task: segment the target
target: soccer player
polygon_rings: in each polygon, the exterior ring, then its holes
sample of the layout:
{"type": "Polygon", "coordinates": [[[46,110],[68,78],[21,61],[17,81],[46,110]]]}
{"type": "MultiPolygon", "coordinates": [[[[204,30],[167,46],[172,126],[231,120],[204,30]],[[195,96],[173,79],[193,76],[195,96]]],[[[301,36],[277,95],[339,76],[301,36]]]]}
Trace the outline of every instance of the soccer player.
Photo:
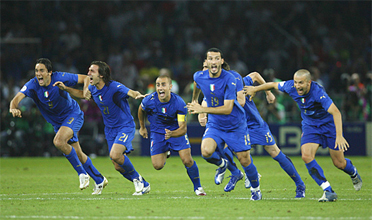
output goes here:
{"type": "Polygon", "coordinates": [[[132,195],[142,195],[148,193],[150,190],[150,185],[135,169],[129,158],[126,156],[133,150],[132,143],[135,133],[135,125],[133,117],[132,117],[127,99],[131,97],[136,99],[146,97],[137,91],[133,91],[122,84],[111,79],[111,73],[110,68],[105,62],[99,61],[93,61],[90,66],[88,73],[90,85],[84,91],[67,87],[61,82],[57,82],[54,84],[61,89],[67,91],[72,95],[78,98],[84,98],[84,94],[88,94],[90,93],[100,110],[102,114],[105,127],[105,134],[110,154],[110,157],[115,168],[125,178],[134,183],[135,191],[132,195]]]}
{"type": "Polygon", "coordinates": [[[342,120],[340,112],[326,92],[323,87],[316,83],[311,81],[311,76],[309,71],[305,69],[301,69],[294,73],[294,79],[278,83],[274,82],[266,83],[255,87],[249,86],[244,86],[244,91],[246,95],[250,95],[252,99],[256,92],[273,89],[277,89],[290,95],[296,102],[301,111],[302,123],[301,151],[303,160],[308,170],[310,175],[315,181],[324,191],[323,195],[318,202],[329,202],[336,201],[338,197],[327,180],[321,168],[315,159],[316,152],[320,145],[324,148],[328,147],[334,165],[338,168],[349,174],[352,180],[355,190],[359,191],[362,186],[362,180],[355,167],[350,160],[344,157],[344,152],[349,146],[342,133],[342,120]]]}
{"type": "MultiPolygon", "coordinates": [[[[224,191],[227,192],[233,191],[238,181],[242,180],[245,175],[238,169],[234,161],[234,155],[230,149],[224,143],[224,147],[218,146],[215,151],[219,154],[219,156],[228,161],[226,166],[222,167],[217,167],[215,175],[215,184],[220,185],[223,181],[226,170],[227,168],[231,173],[230,180],[224,188],[224,191]]],[[[240,105],[244,107],[245,101],[245,96],[243,92],[243,86],[242,79],[239,73],[232,71],[226,61],[222,65],[223,69],[231,72],[235,77],[237,81],[236,88],[237,86],[237,100],[240,105]]],[[[208,130],[207,116],[206,112],[198,114],[198,119],[201,126],[207,126],[208,130]]],[[[206,60],[203,63],[203,71],[207,70],[208,68],[206,60]]],[[[202,107],[207,107],[207,103],[204,96],[202,103],[202,107]]],[[[251,186],[247,187],[248,188],[251,186]]],[[[260,174],[259,175],[260,178],[260,174]]]]}
{"type": "MultiPolygon", "coordinates": [[[[257,170],[250,157],[250,143],[244,110],[237,100],[236,79],[232,74],[222,68],[224,61],[222,51],[216,48],[212,48],[207,51],[206,55],[208,70],[203,71],[199,71],[194,74],[194,88],[192,102],[187,104],[188,110],[193,114],[208,113],[208,127],[204,133],[201,145],[202,156],[208,162],[216,165],[220,167],[225,167],[228,162],[224,159],[216,152],[216,148],[222,146],[226,143],[231,150],[235,152],[246,174],[252,185],[251,190],[251,200],[261,200],[262,196],[260,188],[257,170]],[[201,106],[198,102],[198,98],[202,90],[208,107],[201,106]]],[[[219,152],[224,152],[220,148],[219,152]]]]}
{"type": "MultiPolygon", "coordinates": [[[[89,157],[83,152],[79,143],[77,134],[84,122],[84,114],[75,100],[71,98],[67,92],[61,91],[53,85],[55,82],[60,81],[69,86],[74,86],[78,83],[80,84],[84,83],[84,87],[88,87],[89,79],[87,76],[80,74],[75,74],[63,72],[52,72],[52,64],[50,60],[45,58],[41,58],[36,61],[35,70],[35,77],[28,81],[10,102],[10,113],[15,117],[22,117],[21,111],[18,107],[19,102],[27,96],[33,99],[43,116],[49,123],[53,125],[56,134],[53,141],[54,145],[62,152],[79,175],[80,189],[82,190],[88,187],[90,176],[95,181],[95,185],[93,194],[100,194],[103,188],[108,182],[93,165],[89,157]]],[[[85,94],[87,98],[90,94],[85,94]]]]}
{"type": "Polygon", "coordinates": [[[172,84],[171,77],[163,75],[156,78],[156,91],[144,98],[138,110],[138,115],[140,126],[140,135],[147,139],[148,137],[148,133],[145,124],[145,112],[150,123],[150,128],[151,134],[150,138],[151,142],[151,158],[153,166],[156,170],[161,170],[165,165],[167,154],[170,150],[177,151],[187,171],[187,173],[194,186],[194,192],[199,196],[207,195],[206,194],[200,183],[199,171],[196,163],[191,156],[191,150],[187,134],[187,129],[186,116],[187,112],[186,105],[182,98],[176,94],[171,93],[172,84]]]}
{"type": "MultiPolygon", "coordinates": [[[[250,135],[251,145],[263,145],[265,149],[270,155],[273,159],[277,161],[285,172],[292,178],[296,185],[296,193],[295,198],[301,198],[305,197],[305,185],[289,157],[282,153],[276,144],[268,125],[262,118],[254,102],[247,97],[244,107],[246,115],[249,132],[250,135]]],[[[252,72],[243,78],[244,83],[246,86],[250,86],[257,82],[260,84],[266,83],[260,74],[256,72],[252,72]]],[[[270,91],[266,91],[266,96],[269,103],[274,103],[275,97],[270,91]]],[[[250,185],[249,180],[246,178],[245,182],[247,188],[250,185]]]]}

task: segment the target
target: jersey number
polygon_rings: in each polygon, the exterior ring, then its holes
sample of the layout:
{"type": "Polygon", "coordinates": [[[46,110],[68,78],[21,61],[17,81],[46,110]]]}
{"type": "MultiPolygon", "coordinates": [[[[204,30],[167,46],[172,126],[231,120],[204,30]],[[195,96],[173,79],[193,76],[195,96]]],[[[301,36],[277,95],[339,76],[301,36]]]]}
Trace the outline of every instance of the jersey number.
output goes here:
{"type": "Polygon", "coordinates": [[[250,139],[249,134],[248,134],[244,136],[245,140],[245,145],[248,145],[250,143],[250,139]]]}
{"type": "Polygon", "coordinates": [[[128,137],[128,135],[124,133],[122,133],[122,135],[119,139],[119,141],[126,142],[126,141],[128,137]]]}
{"type": "Polygon", "coordinates": [[[71,124],[74,120],[74,118],[72,116],[67,123],[67,124],[71,124]]]}
{"type": "Polygon", "coordinates": [[[103,112],[105,115],[109,114],[109,110],[108,106],[103,106],[103,112]]]}
{"type": "Polygon", "coordinates": [[[269,132],[264,136],[266,137],[266,141],[267,143],[272,142],[272,137],[269,132]]]}
{"type": "Polygon", "coordinates": [[[211,97],[211,106],[219,106],[219,101],[217,97],[211,97]]]}

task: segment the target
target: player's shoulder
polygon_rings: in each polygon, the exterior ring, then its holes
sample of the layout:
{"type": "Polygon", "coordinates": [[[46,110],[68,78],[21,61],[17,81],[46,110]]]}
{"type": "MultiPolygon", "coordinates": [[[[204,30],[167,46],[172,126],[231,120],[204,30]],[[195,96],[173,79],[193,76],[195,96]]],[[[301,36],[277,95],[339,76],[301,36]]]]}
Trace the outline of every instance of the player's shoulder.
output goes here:
{"type": "Polygon", "coordinates": [[[182,97],[177,94],[176,94],[172,92],[171,95],[171,100],[175,100],[173,101],[178,102],[185,103],[185,102],[182,97]]]}
{"type": "Polygon", "coordinates": [[[153,92],[151,93],[144,98],[143,98],[142,102],[146,102],[155,101],[156,100],[157,92],[153,92]]]}
{"type": "Polygon", "coordinates": [[[194,74],[194,79],[197,78],[204,77],[208,75],[207,72],[208,74],[208,70],[204,71],[200,70],[201,71],[196,71],[194,74]]]}
{"type": "Polygon", "coordinates": [[[253,85],[253,81],[251,77],[251,76],[248,75],[244,77],[243,80],[244,84],[247,86],[253,85]]]}

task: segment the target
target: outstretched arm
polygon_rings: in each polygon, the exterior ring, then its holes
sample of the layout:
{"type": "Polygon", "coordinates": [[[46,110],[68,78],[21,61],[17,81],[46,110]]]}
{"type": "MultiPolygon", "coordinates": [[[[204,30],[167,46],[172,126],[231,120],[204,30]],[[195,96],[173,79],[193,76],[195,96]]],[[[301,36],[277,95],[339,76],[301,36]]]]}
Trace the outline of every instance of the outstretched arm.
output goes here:
{"type": "Polygon", "coordinates": [[[85,99],[83,98],[85,98],[83,94],[83,92],[84,91],[73,88],[65,86],[64,82],[58,81],[54,83],[53,86],[58,86],[60,90],[67,91],[71,95],[77,98],[85,99]]]}
{"type": "Polygon", "coordinates": [[[346,151],[349,147],[349,145],[345,138],[343,136],[342,119],[341,114],[338,108],[332,103],[330,107],[329,107],[327,111],[331,114],[333,115],[334,122],[336,130],[336,138],[335,149],[338,145],[340,151],[346,151]]]}
{"type": "Polygon", "coordinates": [[[80,84],[84,83],[83,90],[83,98],[87,100],[91,99],[91,94],[88,88],[90,79],[90,77],[86,75],[80,74],[78,74],[78,83],[80,84]]]}
{"type": "Polygon", "coordinates": [[[215,114],[226,115],[230,114],[233,108],[234,102],[234,100],[224,100],[224,105],[216,107],[204,107],[199,104],[195,102],[189,103],[188,102],[187,107],[191,114],[206,113],[211,114],[215,114]]]}
{"type": "Polygon", "coordinates": [[[245,86],[244,89],[244,94],[246,95],[250,95],[250,101],[255,96],[256,92],[260,91],[264,91],[272,89],[278,89],[278,84],[280,83],[274,82],[270,82],[257,86],[245,86]]]}
{"type": "MultiPolygon", "coordinates": [[[[261,85],[266,83],[266,82],[261,75],[257,72],[253,72],[247,75],[250,76],[253,82],[258,82],[260,86],[261,85]]],[[[265,90],[266,96],[268,103],[274,103],[275,99],[275,97],[272,92],[267,90],[266,92],[265,90]]]]}
{"type": "Polygon", "coordinates": [[[137,91],[129,90],[128,93],[129,96],[135,99],[138,99],[146,97],[148,94],[143,95],[139,92],[137,91]]]}
{"type": "Polygon", "coordinates": [[[12,115],[14,117],[20,117],[20,118],[22,117],[21,112],[21,111],[18,107],[19,104],[21,100],[25,98],[25,95],[23,93],[19,92],[18,92],[15,97],[14,97],[10,103],[9,111],[12,115]]]}

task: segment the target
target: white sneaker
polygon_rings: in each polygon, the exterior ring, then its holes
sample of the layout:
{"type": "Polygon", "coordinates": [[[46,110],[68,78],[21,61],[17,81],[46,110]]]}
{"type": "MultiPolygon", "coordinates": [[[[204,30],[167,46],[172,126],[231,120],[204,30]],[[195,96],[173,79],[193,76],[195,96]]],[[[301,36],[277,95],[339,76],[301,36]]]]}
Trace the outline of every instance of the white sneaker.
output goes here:
{"type": "Polygon", "coordinates": [[[108,184],[108,180],[104,177],[103,181],[99,184],[96,184],[95,182],[95,184],[92,195],[100,195],[103,189],[108,184]]]}
{"type": "Polygon", "coordinates": [[[133,195],[137,196],[149,193],[151,188],[150,189],[150,185],[148,182],[148,186],[142,188],[144,189],[140,192],[136,192],[131,195],[133,195]]]}
{"type": "Polygon", "coordinates": [[[352,180],[353,185],[356,191],[357,191],[361,190],[362,186],[362,180],[358,172],[356,170],[356,176],[353,178],[351,178],[352,180]]]}
{"type": "Polygon", "coordinates": [[[90,176],[87,174],[83,174],[83,173],[79,175],[80,186],[79,186],[81,190],[85,189],[90,186],[89,185],[90,176]]]}
{"type": "MultiPolygon", "coordinates": [[[[250,188],[251,186],[251,184],[246,174],[244,172],[245,180],[245,188],[250,188]]],[[[262,176],[258,173],[258,178],[260,182],[262,176]]]]}
{"type": "Polygon", "coordinates": [[[206,193],[202,187],[199,187],[199,188],[195,190],[196,195],[199,196],[205,196],[206,194],[206,193]]]}
{"type": "Polygon", "coordinates": [[[143,179],[141,175],[139,175],[140,176],[136,179],[133,179],[133,183],[135,188],[135,193],[141,193],[141,195],[144,187],[144,184],[143,179]]]}

